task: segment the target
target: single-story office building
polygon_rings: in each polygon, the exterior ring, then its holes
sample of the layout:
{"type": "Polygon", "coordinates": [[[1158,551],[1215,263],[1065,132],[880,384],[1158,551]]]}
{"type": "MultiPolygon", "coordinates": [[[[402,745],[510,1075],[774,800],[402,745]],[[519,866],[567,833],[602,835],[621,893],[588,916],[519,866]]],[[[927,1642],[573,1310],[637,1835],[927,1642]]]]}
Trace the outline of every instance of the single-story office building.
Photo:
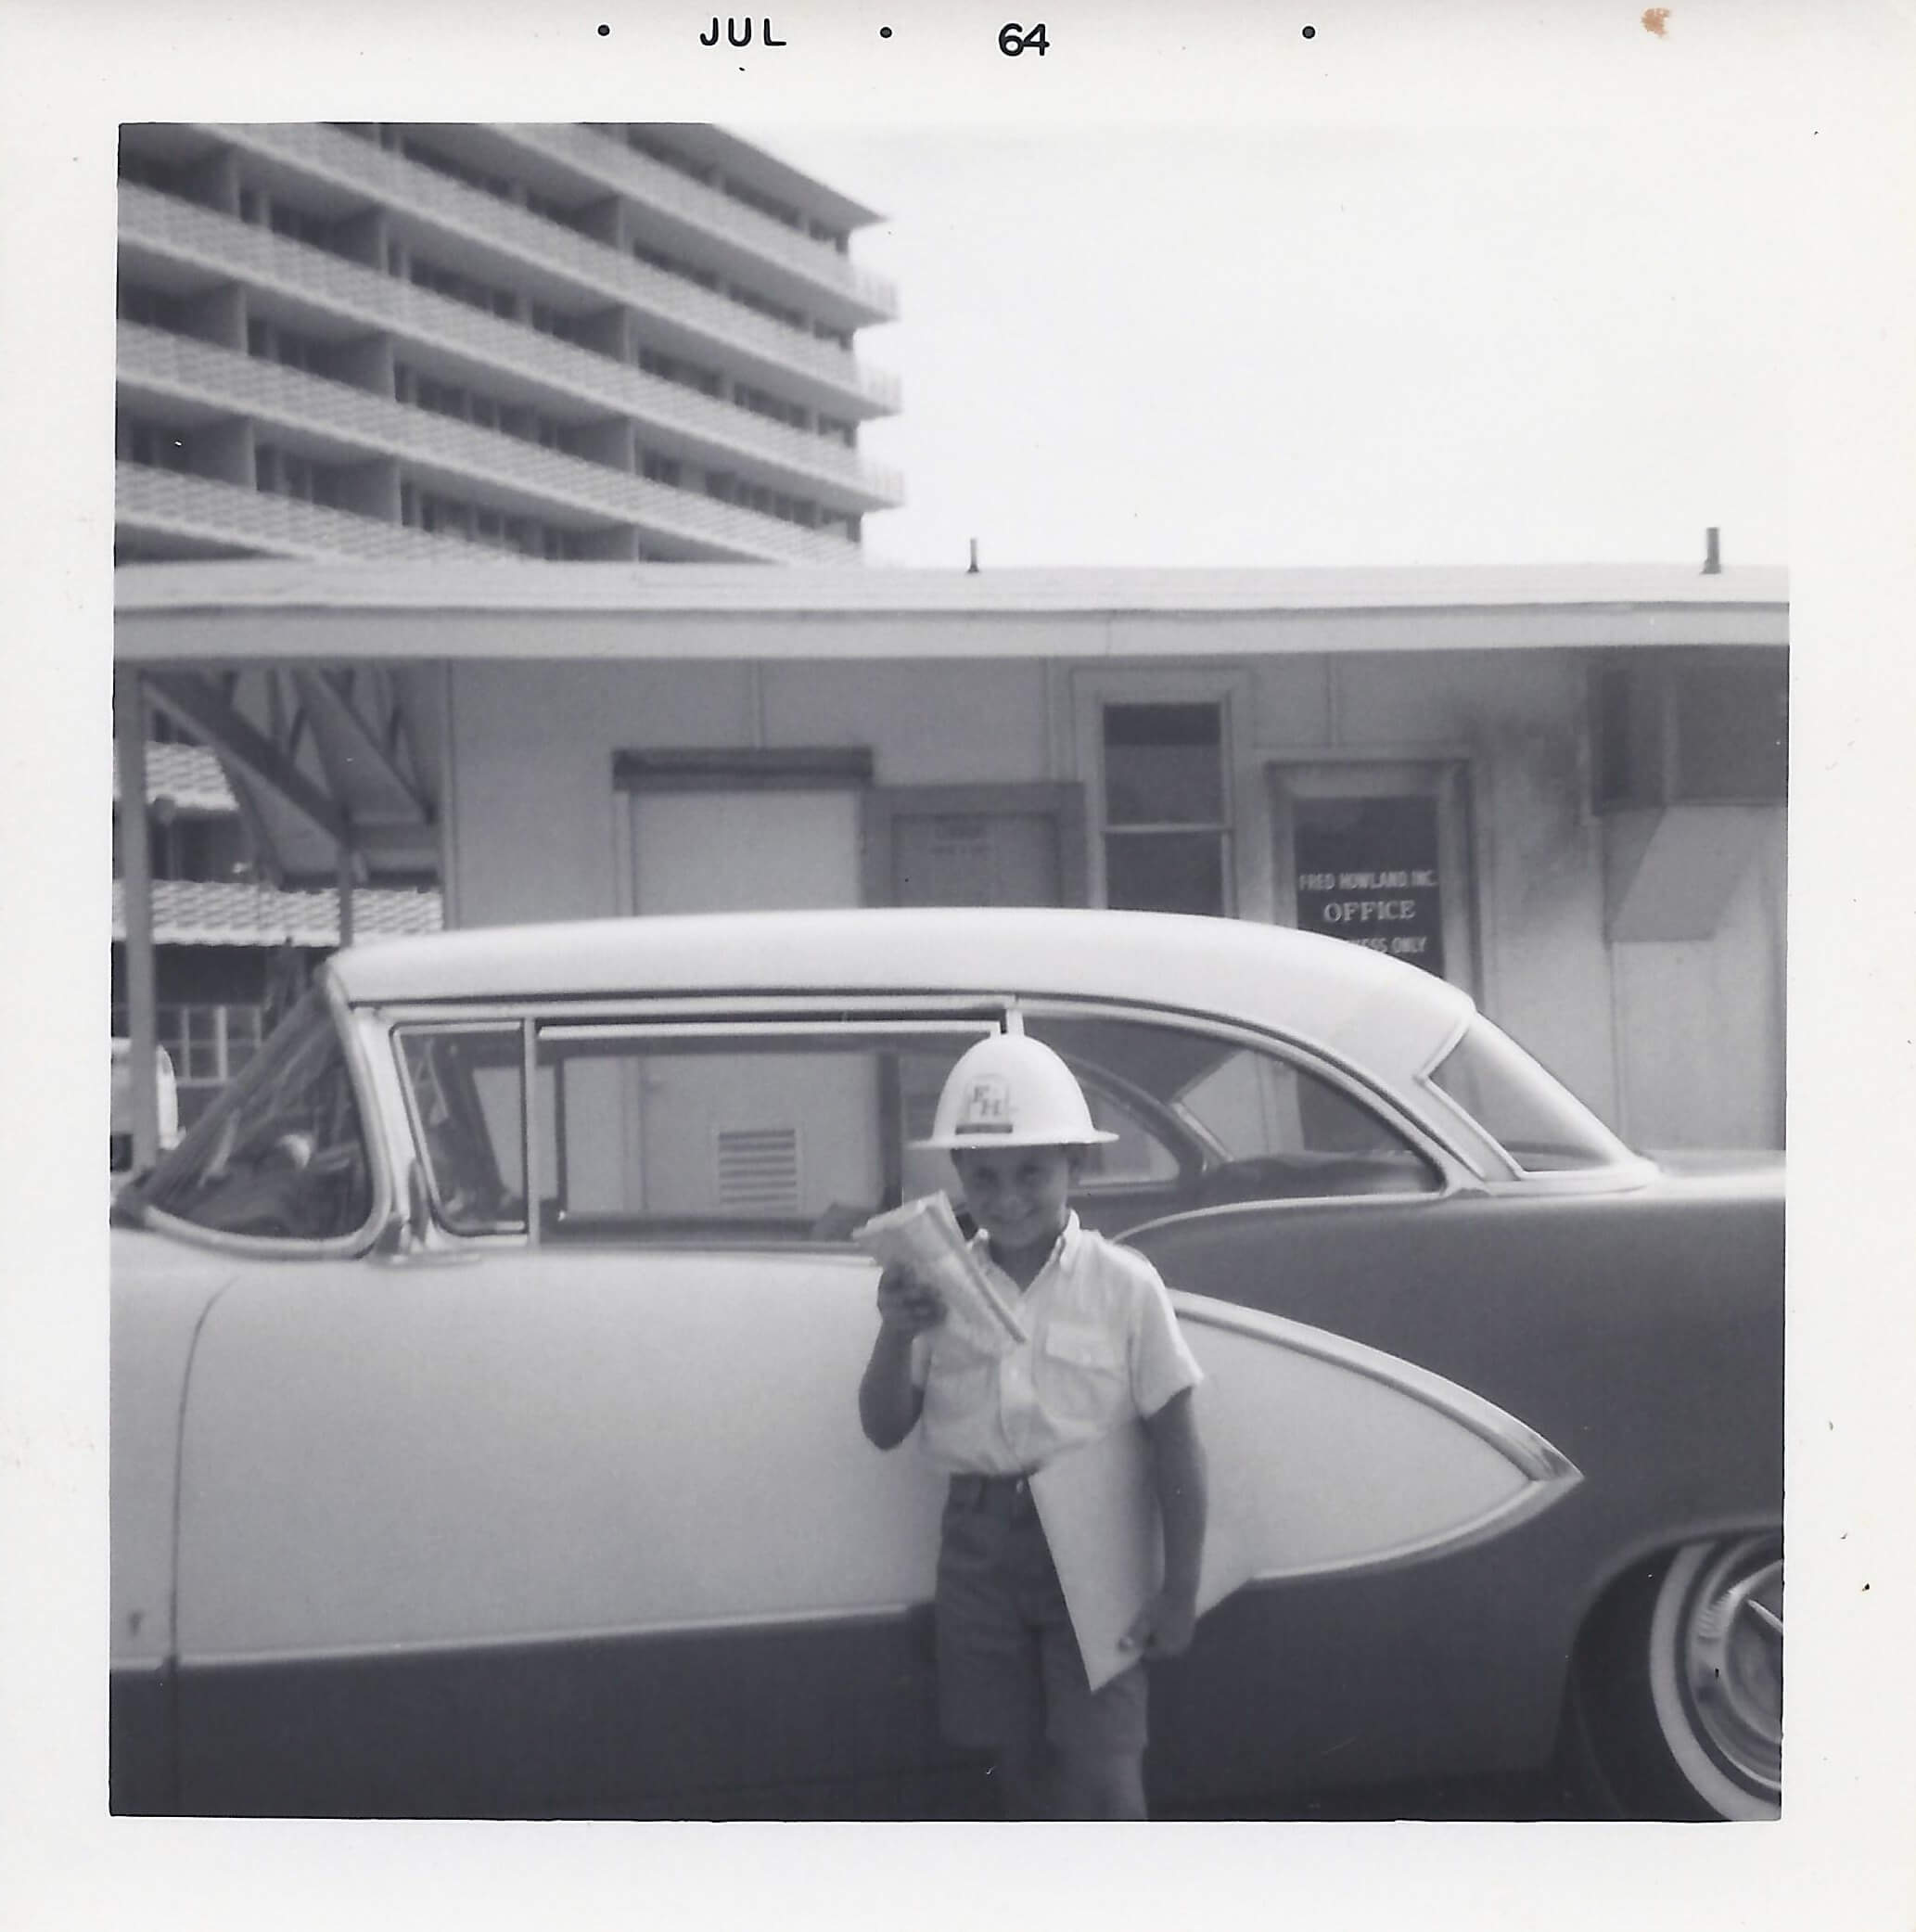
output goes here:
{"type": "Polygon", "coordinates": [[[1782,1145],[1788,602],[1782,569],[1625,566],[1257,571],[774,569],[743,567],[520,564],[484,557],[466,564],[190,563],[124,567],[115,574],[122,796],[153,709],[216,751],[282,883],[337,884],[346,933],[354,891],[435,879],[451,926],[744,906],[957,902],[1149,905],[1308,927],[1386,951],[1462,985],[1639,1146],[1782,1145]]]}

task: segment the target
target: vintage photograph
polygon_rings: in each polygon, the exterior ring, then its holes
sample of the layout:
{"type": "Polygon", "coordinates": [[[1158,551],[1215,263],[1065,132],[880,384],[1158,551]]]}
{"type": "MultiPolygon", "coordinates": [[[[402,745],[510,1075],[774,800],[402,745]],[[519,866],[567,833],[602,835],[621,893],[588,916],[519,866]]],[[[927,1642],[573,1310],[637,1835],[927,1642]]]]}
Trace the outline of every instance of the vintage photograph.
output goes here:
{"type": "MultiPolygon", "coordinates": [[[[59,1668],[16,1707],[62,1742],[19,1813],[66,1819],[86,1858],[35,1854],[32,1923],[88,1923],[130,1887],[211,1918],[283,1895],[378,1924],[464,1854],[445,1912],[608,1913],[637,1880],[667,1910],[746,1924],[754,1869],[801,1918],[875,1919],[901,1875],[940,1918],[990,1877],[1140,1925],[1198,1882],[1220,1920],[1336,1897],[1367,1917],[1477,1874],[1478,1924],[1654,1922],[1744,1900],[1782,1931],[1839,1840],[1860,1885],[1891,1791],[1828,1719],[1833,1630],[1890,1717],[1907,1571],[1846,1470],[1885,1466],[1838,1381],[1885,1198],[1860,1167],[1833,1192],[1829,1102],[1866,1065],[1893,1068],[1897,997],[1876,953],[1833,946],[1830,777],[1895,703],[1831,664],[1886,635],[1826,557],[1894,525],[1830,483],[1892,448],[1909,408],[1859,411],[1854,344],[1891,339],[1832,292],[1888,229],[1896,179],[1824,221],[1887,127],[1860,26],[1820,41],[1779,6],[1759,33],[1706,0],[1513,41],[1514,11],[1436,34],[1386,5],[1192,26],[824,12],[388,23],[326,49],[268,23],[244,62],[190,9],[146,74],[115,47],[74,126],[75,214],[7,209],[45,281],[33,330],[72,313],[85,464],[45,463],[43,510],[72,525],[22,592],[25,635],[65,608],[98,656],[79,703],[43,681],[49,759],[14,838],[46,931],[23,971],[65,981],[48,1044],[111,1069],[21,1170],[65,1174],[45,1266],[78,1311],[7,1311],[21,1468],[57,1434],[76,1463],[17,1519],[81,1555],[35,1570],[59,1668]],[[70,921],[23,830],[84,790],[97,839],[65,864],[94,921],[70,921]],[[1785,1697],[1785,1516],[1800,1637],[1785,1697]],[[1823,1046],[1833,1011],[1881,1035],[1823,1046]]],[[[18,168],[83,60],[6,138],[18,168]]],[[[14,358],[22,451],[45,409],[14,358]]]]}
{"type": "Polygon", "coordinates": [[[1512,1816],[1770,1819],[1781,1807],[1783,1010],[1788,618],[1774,334],[1737,157],[1676,196],[1607,141],[1566,135],[1511,182],[1507,143],[1154,131],[869,140],[829,174],[763,134],[712,123],[126,124],[116,289],[117,1065],[128,1101],[113,1262],[113,1806],[128,1811],[467,1817],[1512,1816]],[[882,1285],[866,1222],[949,1195],[947,1241],[982,1262],[1010,1331],[966,1330],[925,1251],[900,1248],[882,1285]],[[1047,1493],[1046,1476],[1138,1430],[1144,1522],[1047,1493]],[[1093,1687],[1105,1549],[1141,1538],[1129,1649],[1093,1687]],[[1011,238],[964,218],[1016,181],[1079,212],[1011,238]],[[919,289],[865,265],[871,227],[964,262],[919,289]],[[929,423],[908,470],[867,453],[922,377],[929,423]],[[1319,191],[1282,250],[1220,220],[1319,191]],[[1682,516],[1713,500],[1756,561],[1682,516]],[[957,505],[981,533],[926,557],[957,505]],[[1188,201],[1211,223],[1182,247],[1166,218],[1188,201]]]}

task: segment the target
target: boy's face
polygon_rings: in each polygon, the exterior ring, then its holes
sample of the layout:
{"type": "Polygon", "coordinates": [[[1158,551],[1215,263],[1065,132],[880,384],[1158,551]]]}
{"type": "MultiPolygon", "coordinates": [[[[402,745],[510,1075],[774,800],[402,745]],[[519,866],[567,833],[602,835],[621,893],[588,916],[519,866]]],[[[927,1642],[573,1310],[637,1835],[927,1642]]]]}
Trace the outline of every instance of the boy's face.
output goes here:
{"type": "Polygon", "coordinates": [[[1079,1166],[1078,1149],[1060,1146],[1031,1147],[956,1149],[952,1156],[967,1209],[999,1250],[1016,1251],[1050,1247],[1062,1229],[1068,1211],[1068,1194],[1079,1166]]]}

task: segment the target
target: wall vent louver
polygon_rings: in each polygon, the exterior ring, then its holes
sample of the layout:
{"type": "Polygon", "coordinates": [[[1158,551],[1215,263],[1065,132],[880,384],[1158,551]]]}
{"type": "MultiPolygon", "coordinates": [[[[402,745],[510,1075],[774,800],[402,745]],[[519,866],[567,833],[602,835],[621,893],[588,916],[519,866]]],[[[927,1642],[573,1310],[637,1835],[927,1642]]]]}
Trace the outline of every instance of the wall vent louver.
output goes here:
{"type": "Polygon", "coordinates": [[[797,1128],[780,1127],[722,1128],[717,1132],[716,1165],[718,1203],[722,1209],[765,1213],[796,1213],[799,1211],[799,1146],[797,1128]]]}

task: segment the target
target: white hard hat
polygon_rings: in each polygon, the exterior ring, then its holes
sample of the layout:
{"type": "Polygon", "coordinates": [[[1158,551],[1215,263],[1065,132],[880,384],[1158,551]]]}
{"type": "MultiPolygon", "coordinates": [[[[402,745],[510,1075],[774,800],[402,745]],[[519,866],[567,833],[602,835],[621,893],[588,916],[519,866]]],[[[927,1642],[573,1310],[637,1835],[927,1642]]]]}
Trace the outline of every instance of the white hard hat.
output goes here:
{"type": "Polygon", "coordinates": [[[1088,1145],[1116,1141],[1117,1134],[1095,1128],[1081,1089],[1065,1060],[1041,1042],[1017,1034],[998,1034],[977,1043],[958,1059],[946,1080],[936,1110],[932,1134],[914,1145],[939,1149],[1088,1145]]]}

